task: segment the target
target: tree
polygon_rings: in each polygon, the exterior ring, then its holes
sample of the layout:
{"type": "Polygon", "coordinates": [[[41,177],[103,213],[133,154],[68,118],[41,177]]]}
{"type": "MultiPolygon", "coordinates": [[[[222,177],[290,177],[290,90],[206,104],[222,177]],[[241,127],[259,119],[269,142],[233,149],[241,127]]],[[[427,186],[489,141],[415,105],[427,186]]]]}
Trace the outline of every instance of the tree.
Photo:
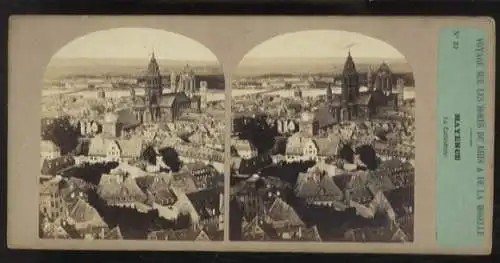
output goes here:
{"type": "Polygon", "coordinates": [[[42,123],[42,140],[49,140],[55,143],[60,149],[63,155],[68,153],[76,149],[78,145],[79,132],[77,128],[71,124],[69,117],[68,116],[57,118],[48,124],[42,123]]]}
{"type": "Polygon", "coordinates": [[[153,165],[156,165],[156,153],[155,149],[151,146],[148,146],[142,153],[142,159],[153,165]]]}
{"type": "Polygon", "coordinates": [[[377,156],[375,151],[371,146],[367,145],[362,145],[358,147],[357,146],[356,153],[360,155],[359,156],[360,160],[364,163],[369,170],[375,170],[378,166],[378,161],[377,156]]]}
{"type": "Polygon", "coordinates": [[[174,148],[170,147],[165,148],[160,150],[160,154],[162,157],[163,161],[166,165],[170,167],[173,172],[178,172],[181,166],[181,162],[179,158],[179,156],[177,152],[174,148]]]}

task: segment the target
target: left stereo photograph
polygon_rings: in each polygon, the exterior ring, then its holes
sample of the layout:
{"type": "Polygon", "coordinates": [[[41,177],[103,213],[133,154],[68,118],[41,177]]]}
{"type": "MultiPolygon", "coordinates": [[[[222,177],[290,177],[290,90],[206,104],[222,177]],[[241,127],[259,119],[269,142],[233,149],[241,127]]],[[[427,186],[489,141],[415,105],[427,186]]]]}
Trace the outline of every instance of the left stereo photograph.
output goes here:
{"type": "Polygon", "coordinates": [[[84,35],[66,44],[53,55],[46,68],[42,86],[39,193],[39,236],[45,239],[112,239],[180,241],[222,241],[224,237],[224,182],[225,86],[223,73],[216,57],[208,48],[196,41],[176,33],[150,28],[115,28],[84,35]]]}

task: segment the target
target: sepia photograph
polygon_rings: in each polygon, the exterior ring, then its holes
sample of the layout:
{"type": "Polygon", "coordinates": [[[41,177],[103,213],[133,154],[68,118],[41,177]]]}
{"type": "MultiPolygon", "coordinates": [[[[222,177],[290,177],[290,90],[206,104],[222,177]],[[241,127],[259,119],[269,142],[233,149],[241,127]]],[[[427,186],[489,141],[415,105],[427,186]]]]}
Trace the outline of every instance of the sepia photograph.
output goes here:
{"type": "Polygon", "coordinates": [[[200,43],[182,35],[163,30],[147,28],[116,28],[89,33],[68,43],[53,55],[45,70],[42,88],[39,193],[39,237],[45,239],[77,239],[191,241],[222,241],[224,236],[224,181],[225,87],[222,69],[213,53],[200,43]]]}
{"type": "Polygon", "coordinates": [[[261,43],[249,51],[241,61],[232,80],[231,166],[229,216],[229,236],[231,241],[387,242],[413,242],[415,158],[415,84],[412,69],[402,54],[388,43],[359,33],[330,30],[313,30],[282,34],[261,43]]]}

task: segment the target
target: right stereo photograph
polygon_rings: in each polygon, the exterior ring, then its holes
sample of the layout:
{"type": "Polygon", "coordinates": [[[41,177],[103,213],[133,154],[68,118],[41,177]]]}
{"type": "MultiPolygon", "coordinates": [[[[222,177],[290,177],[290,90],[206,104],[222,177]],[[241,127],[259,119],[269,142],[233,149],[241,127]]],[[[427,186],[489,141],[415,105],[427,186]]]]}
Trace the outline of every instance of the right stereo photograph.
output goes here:
{"type": "Polygon", "coordinates": [[[413,242],[415,161],[415,82],[411,67],[401,53],[388,43],[359,33],[330,30],[315,30],[282,34],[263,42],[248,52],[241,61],[232,79],[232,93],[231,166],[229,216],[229,236],[231,241],[271,241],[352,242],[413,242]]]}

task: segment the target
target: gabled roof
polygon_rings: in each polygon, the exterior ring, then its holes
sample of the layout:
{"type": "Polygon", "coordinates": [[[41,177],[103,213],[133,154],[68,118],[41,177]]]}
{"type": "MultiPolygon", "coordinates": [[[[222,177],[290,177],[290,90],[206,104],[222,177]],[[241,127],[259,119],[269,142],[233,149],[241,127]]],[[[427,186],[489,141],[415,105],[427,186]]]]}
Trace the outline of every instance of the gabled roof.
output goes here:
{"type": "Polygon", "coordinates": [[[324,128],[332,125],[336,123],[336,122],[328,107],[324,105],[323,105],[318,108],[318,109],[314,114],[314,119],[318,122],[319,126],[319,128],[324,128]]]}
{"type": "Polygon", "coordinates": [[[368,173],[360,171],[352,176],[349,183],[348,182],[348,187],[350,190],[350,199],[355,202],[362,204],[365,204],[373,200],[374,194],[375,193],[372,193],[368,187],[368,173]]]}
{"type": "Polygon", "coordinates": [[[318,156],[333,156],[337,155],[339,146],[341,142],[339,137],[332,137],[328,138],[317,138],[313,139],[318,150],[318,156]]]}
{"type": "Polygon", "coordinates": [[[167,240],[189,241],[204,240],[209,240],[209,238],[207,234],[202,230],[201,229],[197,230],[187,229],[181,229],[183,230],[167,231],[166,234],[167,240]]]}
{"type": "Polygon", "coordinates": [[[201,220],[221,215],[223,213],[220,206],[221,202],[222,190],[217,188],[207,189],[187,194],[188,199],[190,200],[201,220]]]}
{"type": "Polygon", "coordinates": [[[255,147],[250,141],[241,139],[233,139],[231,140],[231,144],[238,152],[241,151],[256,151],[256,149],[255,147]]]}
{"type": "Polygon", "coordinates": [[[45,175],[52,175],[54,176],[66,169],[71,167],[75,164],[75,160],[72,156],[66,155],[65,156],[61,156],[54,159],[49,160],[45,159],[42,165],[41,173],[45,175]]]}
{"type": "Polygon", "coordinates": [[[123,239],[123,237],[119,226],[117,226],[115,227],[105,234],[104,239],[107,240],[118,240],[123,239]]]}
{"type": "Polygon", "coordinates": [[[358,105],[365,105],[365,106],[369,104],[372,98],[372,95],[368,93],[369,94],[360,94],[360,95],[357,102],[358,105]]]}
{"type": "Polygon", "coordinates": [[[103,137],[98,135],[91,139],[90,138],[89,149],[88,154],[92,156],[104,156],[106,155],[107,147],[107,140],[103,137]]]}
{"type": "Polygon", "coordinates": [[[107,139],[101,136],[96,136],[90,140],[89,151],[89,155],[94,156],[106,156],[108,148],[111,143],[116,143],[120,149],[122,157],[131,158],[136,158],[140,156],[142,152],[144,146],[143,141],[139,138],[124,139],[112,140],[107,139]]]}
{"type": "Polygon", "coordinates": [[[141,154],[144,147],[143,141],[139,138],[133,138],[131,139],[125,140],[119,139],[121,140],[117,140],[117,144],[118,144],[121,150],[121,155],[122,157],[131,158],[135,158],[140,157],[141,154]]]}
{"type": "Polygon", "coordinates": [[[46,182],[41,184],[41,186],[40,193],[43,194],[49,195],[58,191],[59,191],[59,185],[58,183],[54,183],[50,181],[48,181],[46,182]]]}
{"type": "Polygon", "coordinates": [[[117,114],[117,123],[121,125],[122,125],[123,128],[132,128],[137,126],[140,125],[140,121],[136,118],[135,114],[129,109],[121,109],[116,112],[117,114]]]}
{"type": "Polygon", "coordinates": [[[153,182],[147,190],[148,191],[152,194],[154,202],[161,205],[169,205],[173,203],[177,198],[177,197],[174,192],[170,188],[170,180],[167,178],[163,176],[161,177],[159,176],[155,178],[153,182]]]}
{"type": "Polygon", "coordinates": [[[186,194],[198,191],[198,189],[191,173],[183,171],[183,172],[176,173],[172,174],[172,179],[170,182],[171,187],[179,190],[186,194]]]}
{"type": "Polygon", "coordinates": [[[288,155],[302,155],[303,153],[303,149],[304,143],[306,140],[296,133],[297,134],[295,134],[288,138],[286,145],[285,154],[288,155]]]}
{"type": "Polygon", "coordinates": [[[268,212],[268,214],[274,224],[275,223],[281,221],[287,221],[289,226],[302,226],[305,224],[304,223],[293,208],[280,198],[276,198],[272,205],[271,206],[268,212]]]}
{"type": "Polygon", "coordinates": [[[298,197],[308,198],[312,198],[316,201],[342,200],[343,194],[339,187],[336,185],[331,177],[327,175],[316,175],[312,172],[300,177],[297,181],[296,193],[298,197]]]}
{"type": "Polygon", "coordinates": [[[302,237],[299,239],[306,241],[312,241],[321,242],[322,240],[319,233],[317,226],[316,225],[308,228],[304,228],[302,231],[302,237]]]}
{"type": "Polygon", "coordinates": [[[163,94],[160,98],[159,105],[162,107],[166,107],[170,108],[173,107],[174,103],[185,103],[190,102],[190,100],[184,92],[173,92],[171,93],[167,93],[163,94]]]}
{"type": "Polygon", "coordinates": [[[139,188],[137,184],[133,178],[126,178],[123,183],[119,184],[107,184],[99,185],[98,194],[104,199],[113,203],[122,201],[127,202],[136,202],[143,203],[147,198],[146,194],[139,188]]]}
{"type": "Polygon", "coordinates": [[[74,205],[69,212],[69,217],[70,217],[78,223],[90,223],[94,225],[100,225],[98,226],[106,225],[102,218],[94,207],[93,207],[88,203],[79,197],[78,200],[74,205]]]}
{"type": "Polygon", "coordinates": [[[400,228],[396,227],[391,227],[387,227],[369,228],[365,228],[353,229],[346,232],[346,238],[351,241],[360,242],[403,242],[407,240],[406,236],[400,228]]]}
{"type": "Polygon", "coordinates": [[[412,214],[407,214],[407,215],[397,218],[397,222],[402,231],[405,233],[408,238],[409,241],[413,240],[414,233],[413,235],[414,229],[414,215],[412,214]]]}
{"type": "Polygon", "coordinates": [[[377,70],[377,74],[382,73],[386,73],[391,74],[392,72],[387,63],[385,62],[383,62],[379,67],[377,70]]]}

